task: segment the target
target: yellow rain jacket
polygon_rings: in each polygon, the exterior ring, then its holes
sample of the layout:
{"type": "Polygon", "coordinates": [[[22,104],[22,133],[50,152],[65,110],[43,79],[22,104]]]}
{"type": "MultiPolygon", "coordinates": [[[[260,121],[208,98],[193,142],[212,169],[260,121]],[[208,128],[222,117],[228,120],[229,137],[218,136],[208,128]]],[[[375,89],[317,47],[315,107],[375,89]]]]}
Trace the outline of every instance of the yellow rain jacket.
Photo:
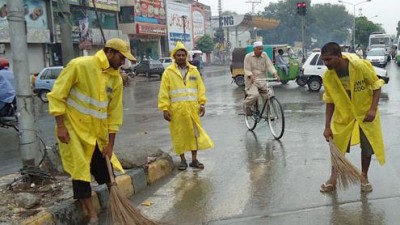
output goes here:
{"type": "Polygon", "coordinates": [[[333,103],[335,107],[332,119],[331,126],[334,142],[342,152],[346,151],[351,140],[351,146],[360,143],[359,126],[362,129],[369,141],[380,164],[385,164],[385,154],[380,119],[380,115],[378,110],[375,119],[371,122],[363,122],[364,119],[371,106],[372,102],[373,90],[377,90],[384,85],[384,81],[378,78],[373,67],[369,61],[360,59],[356,54],[347,54],[342,57],[349,60],[349,72],[350,80],[351,100],[346,92],[337,75],[335,70],[328,70],[324,73],[323,80],[325,91],[323,95],[323,100],[327,103],[333,103]]]}
{"type": "MultiPolygon", "coordinates": [[[[171,115],[171,121],[169,125],[173,146],[176,153],[180,155],[186,151],[195,150],[201,150],[214,147],[214,144],[201,125],[200,115],[199,117],[200,104],[205,104],[207,99],[205,94],[206,90],[203,82],[198,70],[187,62],[188,70],[185,80],[179,71],[176,63],[172,63],[163,73],[158,98],[158,108],[163,111],[168,110],[171,115]]],[[[171,54],[171,58],[179,50],[183,49],[186,50],[183,44],[179,42],[171,54]]]]}
{"type": "MultiPolygon", "coordinates": [[[[122,123],[123,112],[122,99],[122,81],[118,70],[114,70],[109,64],[108,60],[103,50],[99,50],[94,56],[79,57],[69,62],[66,68],[62,70],[53,87],[51,92],[47,94],[49,101],[49,113],[54,116],[63,115],[65,125],[68,130],[71,141],[67,144],[59,142],[59,147],[64,170],[70,174],[73,180],[91,181],[90,164],[96,142],[101,152],[108,144],[108,137],[109,133],[117,133],[122,123]]],[[[111,159],[113,166],[123,172],[122,166],[114,154],[111,159]]]]}

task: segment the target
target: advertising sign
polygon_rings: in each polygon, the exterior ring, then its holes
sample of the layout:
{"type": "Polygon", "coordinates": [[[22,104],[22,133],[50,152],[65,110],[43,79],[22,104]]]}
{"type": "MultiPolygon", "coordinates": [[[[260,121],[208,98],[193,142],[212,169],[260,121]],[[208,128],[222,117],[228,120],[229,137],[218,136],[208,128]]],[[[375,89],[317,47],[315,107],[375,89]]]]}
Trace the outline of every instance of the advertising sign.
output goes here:
{"type": "Polygon", "coordinates": [[[167,27],[168,31],[169,49],[171,50],[175,48],[177,41],[183,42],[188,50],[193,50],[192,37],[193,32],[192,27],[191,10],[191,6],[170,1],[167,1],[167,27]]]}
{"type": "Polygon", "coordinates": [[[160,25],[144,23],[136,23],[136,28],[137,34],[151,35],[164,36],[167,34],[166,26],[164,25],[160,25]]]}
{"type": "MultiPolygon", "coordinates": [[[[27,24],[27,39],[28,43],[46,43],[50,42],[50,34],[48,26],[47,14],[45,0],[24,0],[24,17],[27,24]]],[[[9,42],[9,24],[7,18],[8,15],[7,0],[0,0],[0,42],[9,42]]]]}
{"type": "Polygon", "coordinates": [[[223,28],[234,27],[238,26],[239,24],[243,22],[244,18],[244,15],[225,15],[220,17],[216,17],[218,16],[212,17],[213,22],[214,21],[218,21],[217,23],[213,23],[213,28],[218,28],[220,24],[223,28]]]}
{"type": "Polygon", "coordinates": [[[164,4],[164,0],[134,0],[135,8],[134,10],[135,14],[135,18],[136,22],[149,23],[165,25],[166,23],[166,13],[164,4]]]}
{"type": "MultiPolygon", "coordinates": [[[[27,23],[27,27],[30,28],[48,29],[48,23],[47,16],[46,5],[44,0],[24,0],[24,12],[25,20],[27,23]]],[[[5,0],[0,0],[0,28],[7,27],[8,29],[8,23],[7,18],[8,14],[7,1],[5,0]]]]}
{"type": "Polygon", "coordinates": [[[202,8],[193,5],[192,8],[192,17],[193,35],[194,43],[205,34],[205,21],[204,12],[202,8]]]}
{"type": "Polygon", "coordinates": [[[89,21],[87,17],[85,17],[81,19],[80,18],[79,23],[80,37],[80,41],[79,48],[81,49],[90,50],[92,47],[92,31],[89,27],[89,21]]]}

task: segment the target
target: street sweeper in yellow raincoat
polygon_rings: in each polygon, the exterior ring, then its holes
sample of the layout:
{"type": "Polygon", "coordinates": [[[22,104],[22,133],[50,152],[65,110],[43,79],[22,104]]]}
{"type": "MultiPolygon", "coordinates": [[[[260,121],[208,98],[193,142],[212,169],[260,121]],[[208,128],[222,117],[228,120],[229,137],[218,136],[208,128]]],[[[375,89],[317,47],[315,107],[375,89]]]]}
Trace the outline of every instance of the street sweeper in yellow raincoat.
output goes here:
{"type": "Polygon", "coordinates": [[[114,168],[123,171],[122,166],[114,154],[113,150],[115,137],[122,123],[123,112],[122,97],[122,80],[119,70],[120,66],[125,63],[125,59],[135,60],[130,51],[129,45],[121,39],[114,38],[107,41],[104,48],[92,56],[79,57],[70,61],[55,82],[51,92],[47,94],[49,101],[49,112],[56,118],[56,133],[64,170],[71,175],[74,198],[82,201],[88,212],[90,224],[97,224],[98,218],[91,199],[91,190],[90,183],[93,175],[98,184],[110,184],[111,181],[106,162],[106,157],[110,157],[114,168]]]}
{"type": "MultiPolygon", "coordinates": [[[[324,74],[323,81],[325,91],[323,97],[327,105],[325,128],[324,135],[326,139],[332,138],[335,145],[344,153],[350,149],[350,145],[355,145],[361,143],[362,155],[362,190],[367,192],[372,191],[372,187],[368,180],[367,176],[372,154],[374,154],[381,165],[385,163],[385,155],[378,104],[381,88],[385,82],[377,76],[374,68],[369,61],[361,59],[356,55],[348,53],[342,54],[340,50],[340,46],[336,43],[330,42],[321,49],[321,57],[328,69],[324,74]]],[[[321,186],[321,191],[326,190],[330,191],[336,184],[336,176],[333,172],[330,179],[321,186]]]]}
{"type": "Polygon", "coordinates": [[[205,166],[197,160],[197,150],[201,150],[211,148],[215,145],[202,127],[200,119],[205,113],[205,105],[207,100],[205,95],[206,91],[202,78],[196,67],[188,63],[188,53],[184,45],[180,42],[178,42],[175,49],[171,53],[171,57],[175,60],[163,73],[159,92],[158,103],[158,107],[164,114],[164,118],[169,122],[170,132],[174,150],[181,158],[181,163],[178,169],[185,170],[188,166],[183,152],[192,151],[192,161],[189,165],[192,167],[201,169],[205,166]]]}

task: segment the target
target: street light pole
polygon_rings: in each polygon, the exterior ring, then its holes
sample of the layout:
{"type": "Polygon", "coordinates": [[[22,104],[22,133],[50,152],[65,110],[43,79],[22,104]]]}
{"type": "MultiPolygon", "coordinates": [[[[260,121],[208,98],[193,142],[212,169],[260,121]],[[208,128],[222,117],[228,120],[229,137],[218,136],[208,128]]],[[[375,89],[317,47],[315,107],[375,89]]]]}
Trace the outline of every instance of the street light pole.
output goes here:
{"type": "Polygon", "coordinates": [[[353,6],[353,50],[355,47],[355,41],[356,25],[356,6],[361,4],[364,3],[373,1],[371,0],[366,0],[356,3],[349,2],[341,0],[338,0],[339,4],[340,3],[348,4],[353,6]]]}
{"type": "Polygon", "coordinates": [[[186,37],[186,21],[187,17],[184,15],[180,16],[182,17],[183,27],[183,44],[185,44],[186,40],[185,35],[186,37]]]}

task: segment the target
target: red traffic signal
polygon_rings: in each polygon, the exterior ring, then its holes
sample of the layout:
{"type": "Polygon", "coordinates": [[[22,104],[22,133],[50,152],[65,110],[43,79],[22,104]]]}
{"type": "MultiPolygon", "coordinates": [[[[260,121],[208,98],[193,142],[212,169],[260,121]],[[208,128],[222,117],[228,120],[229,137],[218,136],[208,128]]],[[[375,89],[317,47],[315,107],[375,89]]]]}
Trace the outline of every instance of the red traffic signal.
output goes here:
{"type": "Polygon", "coordinates": [[[302,15],[300,16],[305,16],[306,14],[307,3],[305,2],[297,2],[297,14],[302,15]]]}

